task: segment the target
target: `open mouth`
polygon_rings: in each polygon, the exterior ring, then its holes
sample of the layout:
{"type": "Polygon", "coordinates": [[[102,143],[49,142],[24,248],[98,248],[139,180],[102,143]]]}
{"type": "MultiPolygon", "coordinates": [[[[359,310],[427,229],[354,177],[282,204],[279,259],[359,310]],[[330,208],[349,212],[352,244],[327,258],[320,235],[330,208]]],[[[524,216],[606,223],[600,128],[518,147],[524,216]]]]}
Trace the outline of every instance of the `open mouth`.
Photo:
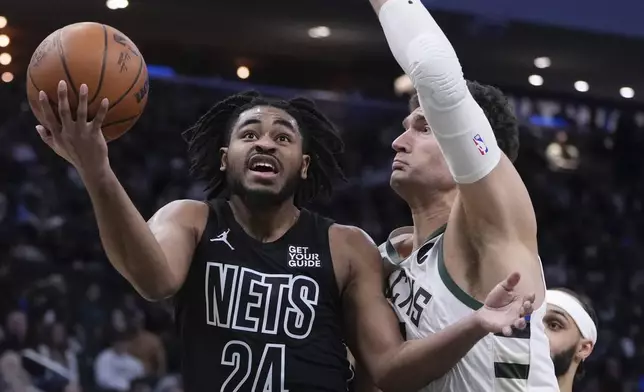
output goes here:
{"type": "Polygon", "coordinates": [[[279,171],[278,167],[278,163],[276,159],[270,156],[264,155],[254,155],[249,161],[248,166],[251,171],[260,173],[264,173],[277,174],[279,171]]]}

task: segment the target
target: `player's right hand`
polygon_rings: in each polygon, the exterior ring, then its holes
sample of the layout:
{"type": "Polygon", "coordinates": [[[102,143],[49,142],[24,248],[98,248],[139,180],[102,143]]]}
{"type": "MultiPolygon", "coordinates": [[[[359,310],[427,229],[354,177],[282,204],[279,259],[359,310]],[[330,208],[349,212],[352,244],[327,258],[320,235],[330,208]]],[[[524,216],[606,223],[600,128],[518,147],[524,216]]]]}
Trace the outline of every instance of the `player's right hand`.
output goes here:
{"type": "Polygon", "coordinates": [[[515,289],[521,278],[520,274],[516,273],[512,273],[506,279],[495,286],[486,298],[484,305],[475,314],[484,329],[490,333],[502,333],[506,336],[510,336],[513,332],[513,328],[520,329],[525,328],[527,323],[525,317],[532,313],[535,299],[535,295],[531,294],[526,296],[518,294],[515,289]]]}
{"type": "Polygon", "coordinates": [[[40,91],[39,96],[40,106],[45,119],[44,124],[35,127],[43,141],[59,155],[73,165],[81,175],[90,175],[106,168],[109,164],[107,150],[107,145],[101,130],[101,126],[109,107],[109,103],[106,98],[101,101],[100,108],[92,121],[87,122],[88,102],[88,87],[84,83],[79,90],[79,102],[76,111],[76,122],[73,118],[68,98],[68,89],[65,81],[60,81],[58,87],[58,113],[61,121],[59,123],[50,104],[49,99],[44,91],[40,91]]]}

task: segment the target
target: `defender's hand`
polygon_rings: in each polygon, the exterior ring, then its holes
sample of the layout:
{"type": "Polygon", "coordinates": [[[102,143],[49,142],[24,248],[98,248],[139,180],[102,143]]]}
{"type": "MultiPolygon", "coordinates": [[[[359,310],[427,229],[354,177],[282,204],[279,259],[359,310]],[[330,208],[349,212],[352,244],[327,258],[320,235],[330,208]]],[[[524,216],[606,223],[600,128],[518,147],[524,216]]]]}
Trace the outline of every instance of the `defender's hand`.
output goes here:
{"type": "Polygon", "coordinates": [[[502,333],[506,336],[512,335],[512,328],[522,329],[526,327],[526,323],[525,316],[532,313],[535,295],[524,296],[517,294],[514,290],[520,279],[519,273],[513,273],[505,280],[497,285],[489,294],[486,299],[483,307],[477,311],[477,316],[483,328],[490,333],[502,333]]]}
{"type": "Polygon", "coordinates": [[[87,122],[88,88],[84,83],[79,90],[79,101],[76,110],[76,121],[73,120],[68,98],[68,89],[65,81],[60,81],[58,88],[58,111],[60,118],[60,123],[56,117],[45,92],[40,90],[39,98],[41,109],[45,119],[45,124],[36,126],[36,128],[43,141],[58,154],[74,166],[81,175],[98,172],[108,165],[107,145],[101,130],[101,126],[109,107],[109,103],[106,98],[102,100],[100,108],[92,121],[87,122]]]}

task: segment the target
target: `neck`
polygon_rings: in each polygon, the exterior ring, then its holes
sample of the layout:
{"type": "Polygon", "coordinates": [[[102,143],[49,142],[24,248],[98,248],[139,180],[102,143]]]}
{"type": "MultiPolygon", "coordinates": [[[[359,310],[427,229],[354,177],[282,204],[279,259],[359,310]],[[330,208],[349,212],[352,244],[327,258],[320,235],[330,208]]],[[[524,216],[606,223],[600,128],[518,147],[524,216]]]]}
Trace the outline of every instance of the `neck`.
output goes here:
{"type": "Polygon", "coordinates": [[[571,392],[573,391],[573,387],[576,370],[576,366],[575,368],[571,367],[567,373],[559,377],[558,376],[558,381],[560,392],[571,392]]]}
{"type": "Polygon", "coordinates": [[[248,235],[262,242],[272,242],[283,236],[292,226],[299,216],[300,210],[294,205],[292,199],[278,205],[270,207],[264,207],[260,210],[256,210],[248,207],[238,195],[232,195],[229,201],[229,204],[236,220],[248,235]]]}
{"type": "Polygon", "coordinates": [[[414,249],[418,248],[430,235],[448,222],[449,217],[451,210],[457,191],[454,190],[446,193],[428,195],[422,199],[419,198],[408,203],[411,210],[414,228],[413,241],[414,249]]]}

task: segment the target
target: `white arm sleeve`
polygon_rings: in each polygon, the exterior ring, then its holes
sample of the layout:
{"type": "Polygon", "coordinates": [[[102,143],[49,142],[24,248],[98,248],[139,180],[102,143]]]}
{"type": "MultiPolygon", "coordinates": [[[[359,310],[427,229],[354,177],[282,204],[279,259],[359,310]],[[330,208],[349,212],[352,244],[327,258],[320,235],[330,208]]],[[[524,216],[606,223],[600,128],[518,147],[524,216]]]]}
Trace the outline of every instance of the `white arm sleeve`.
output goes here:
{"type": "Polygon", "coordinates": [[[463,75],[460,63],[452,46],[445,35],[420,0],[389,0],[380,9],[379,18],[391,50],[395,58],[412,80],[419,96],[419,100],[428,122],[438,141],[454,179],[460,183],[473,183],[484,177],[494,169],[500,160],[501,152],[497,145],[495,136],[487,118],[470,93],[463,75]]]}

